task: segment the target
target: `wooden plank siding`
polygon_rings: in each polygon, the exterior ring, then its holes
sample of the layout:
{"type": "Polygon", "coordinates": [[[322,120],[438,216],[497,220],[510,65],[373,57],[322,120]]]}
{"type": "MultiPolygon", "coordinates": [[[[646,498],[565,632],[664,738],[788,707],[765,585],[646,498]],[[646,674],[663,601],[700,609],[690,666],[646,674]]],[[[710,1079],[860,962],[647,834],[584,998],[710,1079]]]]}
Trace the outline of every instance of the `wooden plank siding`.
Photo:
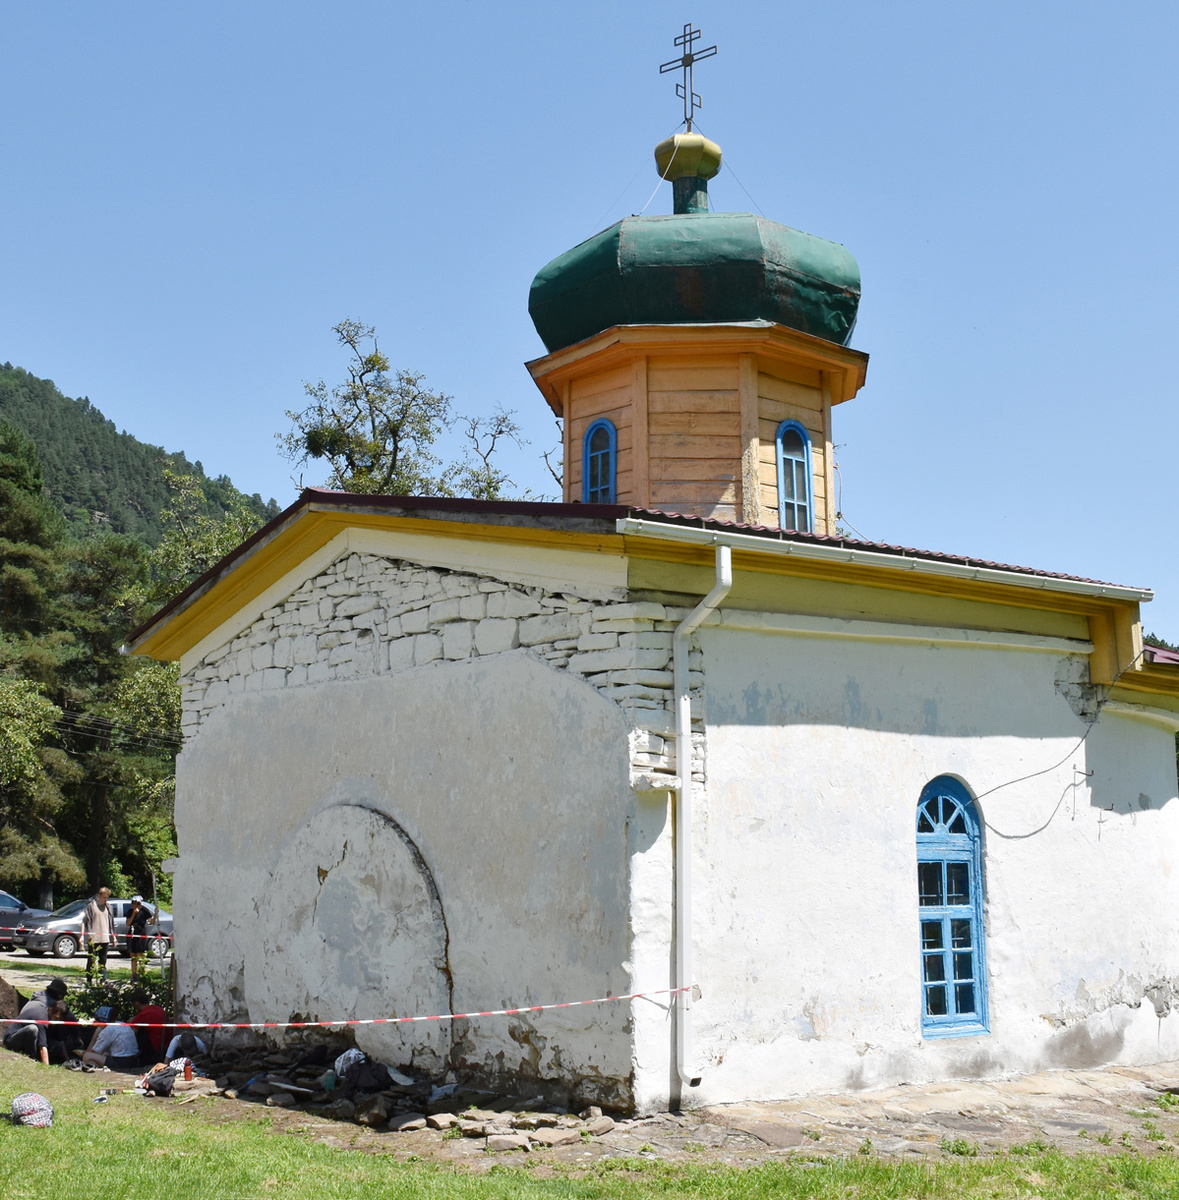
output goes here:
{"type": "Polygon", "coordinates": [[[750,352],[727,354],[649,353],[565,380],[561,396],[566,416],[566,500],[581,500],[584,436],[591,423],[603,417],[613,422],[617,433],[616,496],[619,503],[739,521],[753,521],[773,527],[779,524],[775,435],[782,420],[797,420],[811,437],[815,531],[825,533],[831,522],[830,393],[821,370],[789,362],[770,362],[750,352]]]}
{"type": "Polygon", "coordinates": [[[738,358],[734,356],[649,357],[646,365],[650,495],[651,507],[731,520],[740,518],[740,495],[741,429],[738,358]]]}

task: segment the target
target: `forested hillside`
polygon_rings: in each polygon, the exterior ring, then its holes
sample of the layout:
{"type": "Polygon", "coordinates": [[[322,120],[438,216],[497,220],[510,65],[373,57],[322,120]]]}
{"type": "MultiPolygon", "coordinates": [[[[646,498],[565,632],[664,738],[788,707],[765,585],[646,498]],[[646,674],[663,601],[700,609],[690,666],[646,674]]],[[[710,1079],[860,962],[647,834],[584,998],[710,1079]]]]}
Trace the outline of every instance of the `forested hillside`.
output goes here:
{"type": "MultiPolygon", "coordinates": [[[[200,463],[190,463],[182,452],[169,453],[121,431],[85,398],[69,399],[51,383],[7,362],[0,366],[0,419],[6,419],[34,442],[44,475],[44,494],[65,517],[68,533],[77,538],[101,530],[132,535],[154,546],[164,533],[161,515],[171,499],[164,470],[196,478],[204,495],[204,514],[214,519],[225,515],[241,495],[227,477],[208,478],[200,463]]],[[[255,495],[245,497],[245,505],[263,521],[279,512],[277,504],[255,495]]]]}

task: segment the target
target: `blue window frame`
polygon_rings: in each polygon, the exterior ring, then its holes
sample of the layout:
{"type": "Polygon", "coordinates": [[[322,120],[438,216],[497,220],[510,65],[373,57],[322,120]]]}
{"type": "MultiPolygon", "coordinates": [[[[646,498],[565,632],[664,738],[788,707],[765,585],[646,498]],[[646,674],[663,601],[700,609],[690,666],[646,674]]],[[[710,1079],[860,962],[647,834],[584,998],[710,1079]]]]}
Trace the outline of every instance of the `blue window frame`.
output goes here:
{"type": "Polygon", "coordinates": [[[613,504],[616,497],[617,434],[613,423],[605,419],[599,419],[591,424],[586,432],[583,443],[583,479],[582,498],[584,503],[613,504]]]}
{"type": "Polygon", "coordinates": [[[784,420],[776,431],[776,454],[780,528],[813,533],[813,500],[811,450],[810,436],[798,421],[784,420]]]}
{"type": "Polygon", "coordinates": [[[918,899],[922,972],[922,1027],[925,1038],[967,1035],[989,1032],[983,914],[983,885],[980,825],[974,803],[961,782],[945,776],[932,780],[922,791],[917,810],[918,899]]]}

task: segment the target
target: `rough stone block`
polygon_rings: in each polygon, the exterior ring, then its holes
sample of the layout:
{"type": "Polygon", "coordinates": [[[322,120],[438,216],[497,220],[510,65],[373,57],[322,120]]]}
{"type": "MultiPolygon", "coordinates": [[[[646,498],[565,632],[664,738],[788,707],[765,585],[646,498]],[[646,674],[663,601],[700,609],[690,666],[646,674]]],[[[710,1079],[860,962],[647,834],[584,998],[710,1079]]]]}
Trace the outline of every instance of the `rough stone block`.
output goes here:
{"type": "Polygon", "coordinates": [[[370,594],[349,596],[341,600],[335,607],[335,617],[340,618],[352,618],[375,609],[379,603],[378,598],[370,594]]]}
{"type": "Polygon", "coordinates": [[[405,670],[414,665],[414,638],[409,637],[394,641],[388,642],[388,668],[392,671],[405,670]]]}
{"type": "Polygon", "coordinates": [[[479,654],[491,654],[515,648],[519,643],[517,633],[517,622],[513,619],[505,619],[488,618],[479,622],[475,629],[475,645],[479,654]]]}
{"type": "Polygon", "coordinates": [[[295,1096],[289,1092],[281,1091],[268,1095],[265,1102],[267,1106],[285,1108],[294,1106],[296,1102],[295,1096]]]}
{"type": "Polygon", "coordinates": [[[519,630],[519,637],[521,645],[530,646],[548,642],[553,642],[563,638],[576,638],[578,634],[577,620],[565,614],[553,614],[545,616],[535,616],[520,621],[519,630]]]}
{"type": "Polygon", "coordinates": [[[324,597],[319,602],[318,608],[319,620],[326,621],[332,618],[334,611],[334,601],[328,597],[324,597]]]}
{"type": "Polygon", "coordinates": [[[423,665],[442,657],[442,640],[438,635],[428,633],[417,635],[414,639],[414,665],[423,665]]]}
{"type": "Polygon", "coordinates": [[[383,1096],[379,1095],[365,1098],[357,1104],[356,1119],[361,1123],[374,1128],[383,1125],[387,1122],[389,1114],[389,1100],[383,1096]]]}
{"type": "Polygon", "coordinates": [[[552,1147],[576,1143],[580,1141],[580,1131],[572,1128],[554,1128],[550,1129],[538,1129],[527,1134],[533,1145],[545,1147],[552,1147]]]}
{"type": "Polygon", "coordinates": [[[296,665],[289,670],[287,674],[287,686],[291,687],[296,686],[300,686],[306,683],[308,678],[308,666],[296,665]]]}
{"type": "Polygon", "coordinates": [[[569,663],[569,670],[574,673],[585,674],[595,674],[607,671],[638,670],[654,670],[666,666],[670,657],[669,651],[660,650],[629,650],[618,649],[575,654],[569,663]]]}
{"type": "Polygon", "coordinates": [[[329,664],[334,667],[346,663],[351,662],[354,656],[355,646],[353,643],[349,642],[338,645],[332,650],[329,659],[329,664]]]}
{"type": "Polygon", "coordinates": [[[317,661],[309,666],[307,672],[307,683],[312,684],[323,682],[332,678],[332,670],[326,661],[317,661]]]}
{"type": "Polygon", "coordinates": [[[612,632],[600,633],[581,634],[576,643],[576,648],[583,652],[614,649],[620,645],[619,635],[612,632]]]}
{"type": "Polygon", "coordinates": [[[420,1130],[426,1128],[427,1120],[424,1114],[412,1112],[395,1116],[389,1120],[387,1127],[390,1132],[407,1132],[420,1130]]]}
{"type": "Polygon", "coordinates": [[[305,635],[299,637],[295,642],[292,654],[294,662],[298,664],[309,665],[317,659],[317,638],[313,635],[305,635]]]}
{"type": "Polygon", "coordinates": [[[443,653],[446,658],[452,660],[460,660],[468,657],[472,654],[474,626],[469,622],[459,622],[445,625],[443,632],[443,653]]]}
{"type": "Polygon", "coordinates": [[[438,600],[431,604],[428,611],[429,621],[432,626],[440,625],[460,619],[459,600],[453,597],[443,600],[438,600]]]}
{"type": "Polygon", "coordinates": [[[429,1115],[426,1119],[426,1125],[434,1129],[445,1130],[450,1128],[458,1123],[458,1118],[453,1114],[444,1112],[429,1115]]]}
{"type": "Polygon", "coordinates": [[[262,672],[262,686],[264,690],[269,690],[285,686],[286,682],[286,671],[280,668],[270,668],[262,672]]]}
{"type": "Polygon", "coordinates": [[[528,617],[541,611],[541,605],[526,594],[514,589],[489,594],[487,602],[487,616],[498,618],[517,618],[528,617]]]}
{"type": "Polygon", "coordinates": [[[425,608],[409,610],[400,617],[403,634],[425,634],[429,628],[429,611],[425,608]]]}
{"type": "Polygon", "coordinates": [[[602,614],[608,619],[615,620],[663,620],[667,614],[667,610],[664,605],[654,602],[632,602],[630,603],[613,604],[598,610],[602,614]]]}
{"type": "Polygon", "coordinates": [[[518,1150],[529,1151],[530,1147],[529,1138],[522,1134],[509,1134],[505,1133],[489,1136],[487,1142],[487,1150],[498,1153],[518,1150]]]}
{"type": "Polygon", "coordinates": [[[480,620],[484,617],[486,609],[486,597],[480,593],[462,597],[459,601],[459,609],[461,618],[465,620],[480,620]]]}

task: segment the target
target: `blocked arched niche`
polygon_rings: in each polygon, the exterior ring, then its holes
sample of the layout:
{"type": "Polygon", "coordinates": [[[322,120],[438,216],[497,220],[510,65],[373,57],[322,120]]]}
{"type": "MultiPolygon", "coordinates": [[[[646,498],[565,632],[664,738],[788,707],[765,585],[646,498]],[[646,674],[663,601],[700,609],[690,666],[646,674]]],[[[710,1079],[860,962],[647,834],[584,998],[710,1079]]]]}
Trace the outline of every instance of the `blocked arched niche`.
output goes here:
{"type": "MultiPolygon", "coordinates": [[[[451,1011],[446,957],[447,935],[441,902],[426,863],[410,837],[396,822],[379,812],[358,805],[336,805],[314,815],[286,841],[263,896],[258,899],[256,930],[245,959],[246,997],[251,1020],[363,1018],[437,1014],[451,1011]]],[[[358,1046],[390,1065],[411,1063],[434,1071],[441,1067],[451,1042],[448,1022],[355,1027],[358,1046]]]]}

